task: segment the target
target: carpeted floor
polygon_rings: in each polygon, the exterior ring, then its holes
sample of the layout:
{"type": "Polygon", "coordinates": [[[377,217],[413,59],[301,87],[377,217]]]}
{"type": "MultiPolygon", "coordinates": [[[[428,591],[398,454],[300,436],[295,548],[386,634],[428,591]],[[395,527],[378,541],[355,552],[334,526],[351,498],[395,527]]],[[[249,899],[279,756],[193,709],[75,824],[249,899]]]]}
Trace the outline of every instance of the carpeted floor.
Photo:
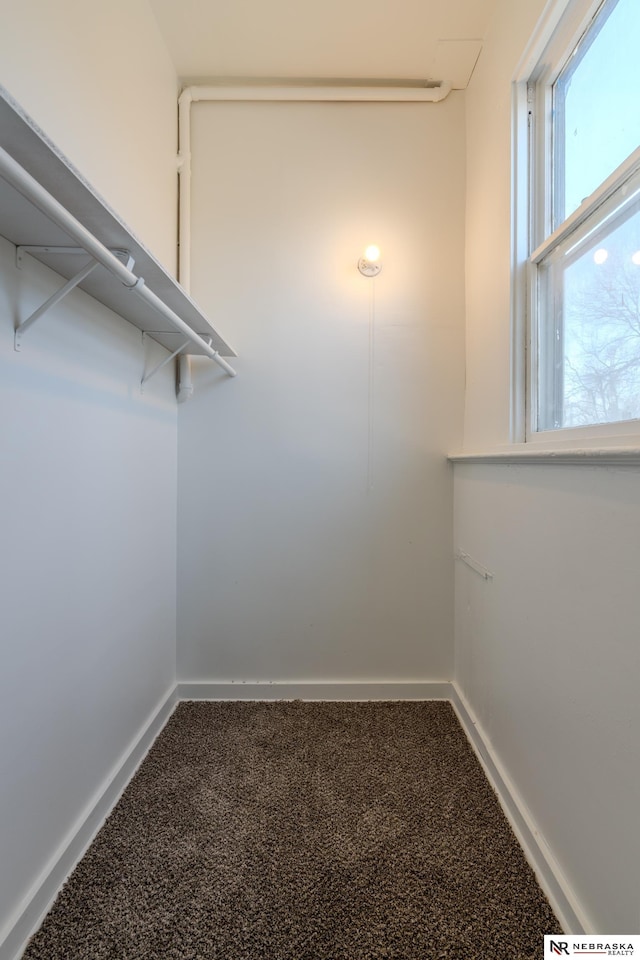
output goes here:
{"type": "Polygon", "coordinates": [[[433,702],[314,703],[189,702],[180,704],[114,811],[59,896],[24,956],[30,960],[367,960],[437,960],[499,960],[542,956],[543,934],[561,930],[535,880],[449,703],[433,702]]]}

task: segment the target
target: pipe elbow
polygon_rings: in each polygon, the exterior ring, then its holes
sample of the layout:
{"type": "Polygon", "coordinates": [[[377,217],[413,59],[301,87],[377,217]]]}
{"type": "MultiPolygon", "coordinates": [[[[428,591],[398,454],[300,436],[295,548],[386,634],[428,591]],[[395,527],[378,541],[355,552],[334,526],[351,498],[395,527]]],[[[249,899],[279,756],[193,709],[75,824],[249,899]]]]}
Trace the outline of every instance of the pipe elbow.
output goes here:
{"type": "Polygon", "coordinates": [[[194,97],[194,90],[193,86],[188,86],[183,88],[178,98],[178,104],[181,108],[181,106],[188,106],[193,101],[194,97]]]}
{"type": "Polygon", "coordinates": [[[452,84],[450,81],[446,81],[442,80],[440,86],[434,89],[433,102],[440,102],[448,96],[452,90],[452,84]]]}

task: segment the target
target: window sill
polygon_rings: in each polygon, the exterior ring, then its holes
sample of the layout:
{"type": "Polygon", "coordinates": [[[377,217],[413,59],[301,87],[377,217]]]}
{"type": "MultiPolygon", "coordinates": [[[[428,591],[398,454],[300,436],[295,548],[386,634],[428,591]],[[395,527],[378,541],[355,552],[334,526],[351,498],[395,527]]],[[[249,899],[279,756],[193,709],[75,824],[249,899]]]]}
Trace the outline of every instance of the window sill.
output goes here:
{"type": "Polygon", "coordinates": [[[640,465],[640,447],[621,447],[534,449],[524,449],[524,444],[492,451],[472,453],[457,453],[448,455],[448,460],[453,463],[490,464],[545,464],[599,466],[631,466],[640,465]]]}

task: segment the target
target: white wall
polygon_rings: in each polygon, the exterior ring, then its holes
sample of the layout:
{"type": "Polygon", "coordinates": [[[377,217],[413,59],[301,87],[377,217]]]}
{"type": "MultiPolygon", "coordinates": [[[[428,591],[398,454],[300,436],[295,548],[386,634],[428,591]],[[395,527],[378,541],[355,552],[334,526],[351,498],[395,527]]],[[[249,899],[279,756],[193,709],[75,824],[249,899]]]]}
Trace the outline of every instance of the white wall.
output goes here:
{"type": "Polygon", "coordinates": [[[59,278],[33,262],[19,273],[13,263],[13,246],[1,240],[0,391],[2,526],[2,569],[3,695],[0,701],[2,791],[0,797],[0,943],[3,927],[89,800],[173,682],[175,666],[175,559],[176,415],[172,377],[163,377],[140,396],[136,384],[144,363],[139,332],[79,292],[28,332],[20,355],[13,351],[13,315],[25,316],[59,284],[59,278]]]}
{"type": "MultiPolygon", "coordinates": [[[[60,285],[60,279],[32,260],[18,271],[12,245],[0,238],[0,491],[2,498],[2,694],[0,710],[0,955],[3,941],[59,847],[175,681],[176,411],[173,371],[166,370],[140,395],[139,387],[144,361],[140,332],[77,290],[27,332],[21,354],[13,351],[13,328],[60,285]]],[[[175,185],[166,174],[175,151],[175,85],[163,46],[142,28],[153,25],[144,3],[84,4],[66,2],[3,6],[0,40],[0,80],[118,210],[166,261],[171,261],[175,232],[175,185]],[[125,14],[126,30],[117,22],[125,14]]],[[[146,354],[147,365],[166,353],[151,343],[146,354]]]]}
{"type": "Polygon", "coordinates": [[[638,547],[640,540],[640,488],[637,469],[609,469],[604,467],[488,466],[456,466],[456,543],[495,574],[493,581],[485,581],[463,564],[456,565],[457,629],[456,677],[491,743],[508,771],[573,890],[587,922],[593,931],[639,932],[640,873],[638,732],[640,723],[637,688],[640,666],[637,619],[638,547]]]}
{"type": "Polygon", "coordinates": [[[176,73],[147,0],[110,0],[106,3],[77,0],[35,0],[22,4],[0,0],[0,82],[28,113],[170,272],[176,269],[177,174],[176,169],[177,132],[176,105],[178,86],[176,73]]]}
{"type": "MultiPolygon", "coordinates": [[[[495,573],[494,581],[486,582],[460,563],[456,572],[456,677],[482,728],[559,864],[587,929],[636,933],[640,928],[640,855],[637,813],[640,808],[640,783],[637,744],[640,721],[636,683],[639,675],[637,595],[640,500],[637,468],[565,467],[552,464],[531,466],[457,464],[455,471],[455,544],[495,573]]],[[[510,324],[510,80],[545,3],[500,1],[467,96],[467,380],[465,447],[474,452],[508,443],[510,324]]]]}
{"type": "Polygon", "coordinates": [[[179,677],[186,680],[250,680],[443,679],[452,676],[451,475],[444,454],[461,439],[463,368],[464,105],[461,93],[438,105],[198,104],[194,107],[193,295],[214,318],[219,318],[240,356],[237,381],[229,382],[210,366],[197,365],[195,398],[179,410],[179,677]],[[365,245],[375,240],[383,249],[383,272],[374,282],[359,275],[355,265],[365,245]],[[369,479],[369,318],[374,290],[375,338],[372,465],[369,479]]]}

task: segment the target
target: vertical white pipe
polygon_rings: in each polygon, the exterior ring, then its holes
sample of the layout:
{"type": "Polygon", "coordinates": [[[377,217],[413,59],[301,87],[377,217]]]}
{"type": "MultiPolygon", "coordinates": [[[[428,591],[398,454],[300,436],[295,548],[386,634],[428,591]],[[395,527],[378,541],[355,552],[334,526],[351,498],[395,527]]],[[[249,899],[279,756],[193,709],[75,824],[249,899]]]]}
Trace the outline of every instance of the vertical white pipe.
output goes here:
{"type": "Polygon", "coordinates": [[[187,401],[193,396],[194,388],[191,373],[191,367],[190,356],[187,354],[183,354],[178,357],[178,373],[177,396],[177,401],[180,403],[187,401]]]}
{"type": "MultiPolygon", "coordinates": [[[[191,225],[190,221],[191,203],[191,175],[190,118],[192,98],[192,88],[186,87],[178,98],[178,175],[179,224],[178,229],[178,278],[185,291],[190,294],[191,278],[190,270],[191,252],[191,225]]],[[[187,355],[181,355],[178,359],[177,401],[181,403],[191,399],[194,391],[191,368],[191,358],[187,355]]]]}
{"type": "Polygon", "coordinates": [[[179,241],[178,264],[178,278],[182,287],[190,294],[190,273],[191,231],[190,217],[191,207],[191,172],[190,123],[191,105],[193,98],[193,91],[191,87],[187,87],[181,93],[178,100],[178,128],[179,144],[178,161],[179,183],[179,241]]]}

